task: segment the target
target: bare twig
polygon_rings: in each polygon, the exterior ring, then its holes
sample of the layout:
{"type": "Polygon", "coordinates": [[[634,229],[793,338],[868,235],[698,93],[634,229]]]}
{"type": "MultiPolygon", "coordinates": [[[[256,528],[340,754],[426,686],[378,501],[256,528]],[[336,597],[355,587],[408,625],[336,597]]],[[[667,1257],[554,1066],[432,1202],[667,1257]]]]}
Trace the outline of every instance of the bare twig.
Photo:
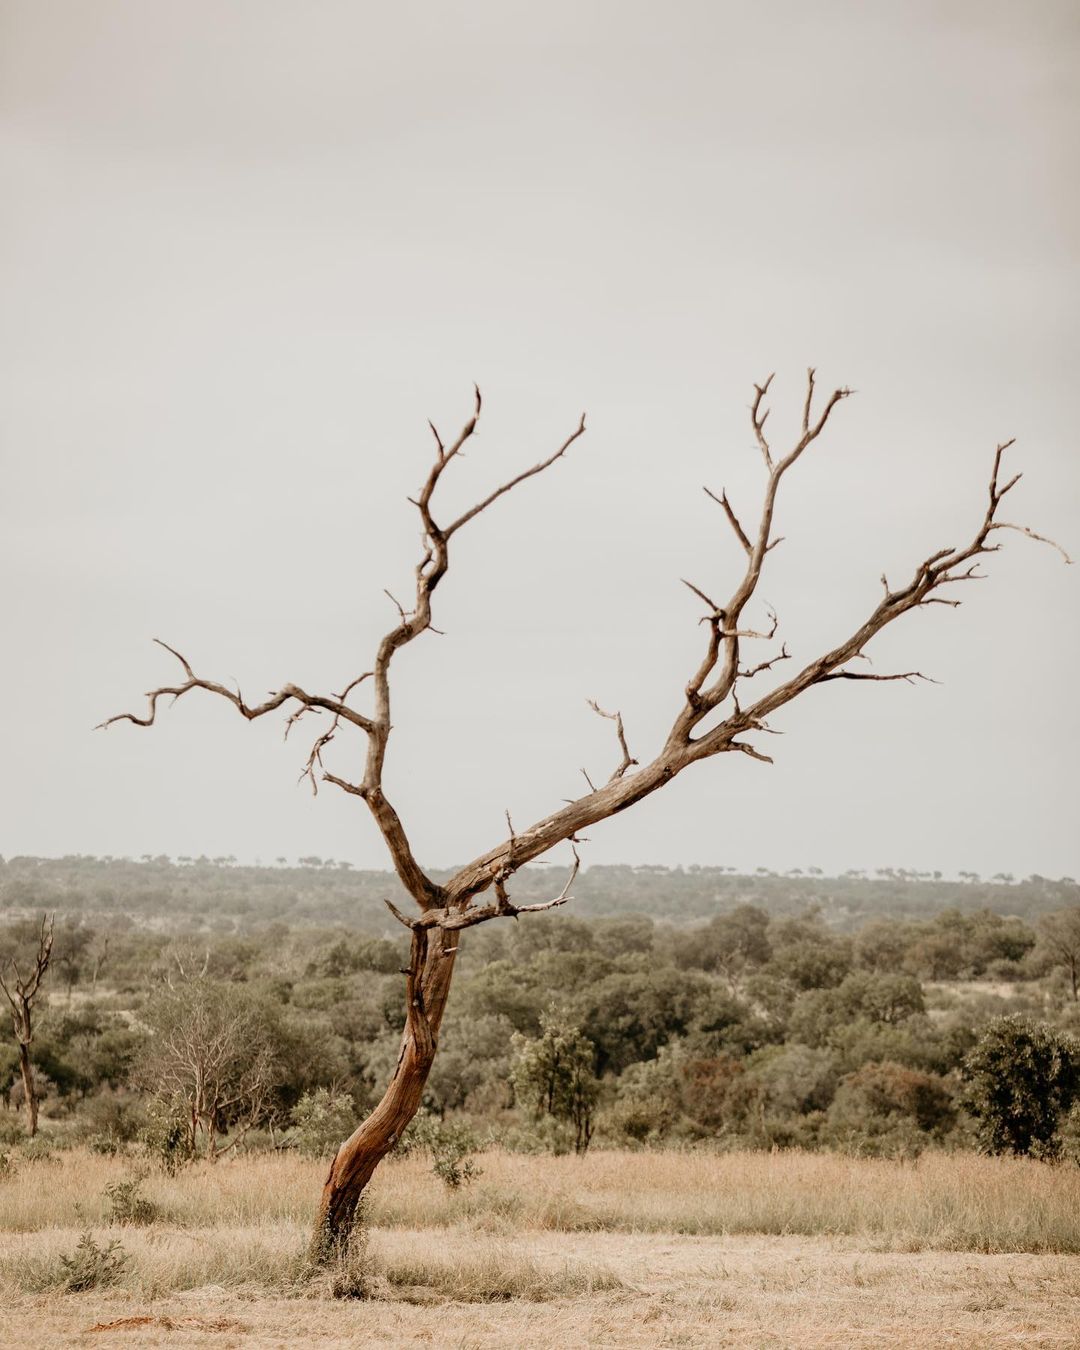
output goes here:
{"type": "Polygon", "coordinates": [[[752,554],[753,547],[735,513],[727,496],[726,491],[722,489],[721,495],[717,497],[707,486],[702,489],[711,499],[721,506],[738,540],[747,554],[752,554]]]}
{"type": "Polygon", "coordinates": [[[790,658],[790,654],[787,649],[786,644],[782,644],[781,651],[773,657],[763,661],[748,669],[739,669],[737,678],[744,679],[750,679],[759,674],[769,670],[776,664],[790,658]]]}
{"type": "Polygon", "coordinates": [[[397,609],[398,623],[379,642],[372,670],[352,682],[339,697],[312,695],[292,683],[284,686],[259,705],[248,705],[240,694],[217,682],[197,677],[186,659],[172,647],[160,642],[183,666],[185,682],[150,691],[147,715],[124,713],[105,720],[103,728],[122,720],[145,728],[155,723],[158,700],[167,695],[174,701],[197,687],[227,699],[250,721],[294,701],[301,705],[288,713],[285,734],[308,712],[326,711],[334,714],[330,727],[315,739],[302,773],[316,793],[320,779],[364,800],[382,833],[399,876],[421,907],[438,906],[442,889],[418,866],[402,823],[383,791],[383,768],[391,729],[389,671],[395,652],[427,631],[439,632],[432,623],[431,598],[449,565],[448,543],[452,536],[506,493],[556,463],[585,431],[585,417],[551,455],[505,482],[443,528],[432,514],[432,498],[445,470],[475,434],[482,407],[481,391],[474,385],[474,412],[448,447],[433,423],[429,424],[435,443],[435,457],[418,495],[410,500],[420,513],[424,534],[424,550],[415,570],[415,605],[410,612],[389,590],[385,591],[397,609]],[[363,730],[368,738],[364,774],[361,782],[351,782],[325,770],[321,756],[338,731],[342,720],[363,730]],[[346,705],[347,694],[363,679],[372,679],[374,711],[370,718],[346,705]]]}
{"type": "Polygon", "coordinates": [[[770,447],[764,435],[764,427],[769,414],[768,408],[761,414],[761,405],[774,377],[775,372],[767,377],[763,384],[754,386],[755,395],[751,407],[751,416],[754,432],[767,469],[772,472],[774,467],[770,447]]]}
{"type": "Polygon", "coordinates": [[[615,722],[616,732],[622,757],[608,781],[614,781],[622,777],[629,768],[638,764],[638,760],[632,757],[629,751],[626,739],[623,720],[621,712],[609,713],[600,708],[596,701],[590,699],[586,701],[590,708],[601,717],[615,722]]]}
{"type": "Polygon", "coordinates": [[[807,373],[807,388],[804,406],[802,425],[804,435],[809,433],[816,372],[814,367],[809,367],[807,373]]]}
{"type": "Polygon", "coordinates": [[[940,683],[918,671],[914,671],[886,674],[865,673],[842,670],[836,670],[823,675],[817,683],[822,683],[832,680],[894,681],[902,681],[913,684],[916,680],[932,683],[940,683]]]}
{"type": "MultiPolygon", "coordinates": [[[[1059,552],[1067,565],[1072,565],[1074,561],[1064,548],[1053,540],[1036,532],[1025,526],[1006,522],[1000,522],[995,520],[990,526],[991,531],[995,529],[1016,531],[1037,542],[1044,543],[1059,552]]],[[[1017,475],[1007,487],[1002,490],[1001,497],[1021,475],[1017,475]]]]}
{"type": "MultiPolygon", "coordinates": [[[[308,709],[323,709],[334,713],[366,731],[370,731],[373,725],[368,718],[348,707],[341,700],[319,695],[310,695],[294,684],[283,685],[281,689],[272,693],[263,703],[252,706],[247,705],[239,693],[235,693],[225,685],[196,676],[186,658],[168,644],[155,637],[154,642],[172,654],[181,664],[187,678],[182,685],[161,687],[148,692],[149,707],[145,718],[129,712],[114,715],[98,725],[95,729],[104,729],[118,722],[127,721],[141,727],[149,727],[155,723],[158,699],[169,695],[174,702],[193,689],[201,689],[227,699],[249,722],[276,710],[291,700],[296,700],[308,709]]],[[[293,714],[290,723],[297,719],[293,714]]]]}

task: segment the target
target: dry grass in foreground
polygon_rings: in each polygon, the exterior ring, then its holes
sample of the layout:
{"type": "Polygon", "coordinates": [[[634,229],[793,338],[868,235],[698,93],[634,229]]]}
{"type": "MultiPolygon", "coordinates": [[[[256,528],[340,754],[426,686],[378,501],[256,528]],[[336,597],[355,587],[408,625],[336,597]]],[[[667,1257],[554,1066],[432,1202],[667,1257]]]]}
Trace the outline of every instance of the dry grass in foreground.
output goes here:
{"type": "Polygon", "coordinates": [[[372,1193],[370,1253],[362,1271],[370,1300],[332,1299],[327,1278],[309,1278],[301,1260],[323,1165],[288,1156],[250,1157],[144,1179],[140,1193],[155,1208],[144,1224],[111,1224],[105,1187],[132,1174],[132,1162],[72,1152],[22,1166],[0,1184],[0,1345],[403,1346],[517,1347],[594,1346],[1062,1346],[1079,1344],[1074,1314],[1080,1281],[1080,1171],[1010,1160],[930,1156],[913,1165],[798,1154],[597,1153],[582,1159],[490,1154],[483,1156],[484,1177],[461,1192],[447,1192],[420,1157],[385,1166],[372,1193]],[[125,1258],[110,1285],[73,1293],[60,1257],[70,1256],[87,1228],[100,1248],[119,1240],[125,1258]]]}
{"type": "MultiPolygon", "coordinates": [[[[938,1250],[1080,1254],[1080,1169],[973,1155],[926,1154],[915,1164],[804,1153],[593,1152],[582,1158],[526,1156],[493,1151],[481,1156],[482,1178],[454,1193],[436,1181],[424,1157],[389,1161],[371,1187],[370,1218],[376,1228],[458,1227],[500,1235],[524,1230],[650,1232],[705,1236],[754,1234],[856,1237],[871,1247],[899,1250],[938,1250]]],[[[141,1188],[167,1226],[234,1228],[280,1224],[305,1226],[309,1220],[326,1166],[289,1155],[260,1155],[190,1168],[174,1178],[150,1172],[141,1188]]],[[[86,1225],[98,1226],[107,1220],[106,1185],[132,1175],[132,1162],[73,1151],[21,1166],[12,1178],[0,1181],[0,1230],[23,1232],[74,1225],[81,1214],[86,1225]]]]}
{"type": "MultiPolygon", "coordinates": [[[[67,1295],[0,1295],[0,1345],[31,1345],[40,1350],[77,1345],[111,1350],[115,1347],[197,1345],[212,1350],[265,1347],[430,1346],[480,1350],[551,1350],[578,1347],[643,1350],[647,1347],[844,1347],[936,1348],[1061,1347],[1077,1345],[1075,1309],[1080,1292],[1080,1273],[1075,1258],[954,1253],[866,1253],[850,1240],[763,1237],[702,1238],[637,1234],[523,1234],[492,1246],[491,1238],[445,1230],[397,1231],[376,1235],[382,1258],[399,1269],[427,1270],[432,1251],[467,1274],[494,1257],[507,1268],[556,1272],[600,1265],[622,1277],[620,1289],[571,1290],[536,1301],[514,1297],[470,1304],[430,1288],[397,1286],[373,1302],[286,1298],[261,1286],[208,1284],[156,1294],[135,1288],[67,1295]]],[[[218,1255],[234,1241],[251,1242],[254,1235],[235,1232],[186,1235],[193,1247],[209,1236],[218,1255]]]]}

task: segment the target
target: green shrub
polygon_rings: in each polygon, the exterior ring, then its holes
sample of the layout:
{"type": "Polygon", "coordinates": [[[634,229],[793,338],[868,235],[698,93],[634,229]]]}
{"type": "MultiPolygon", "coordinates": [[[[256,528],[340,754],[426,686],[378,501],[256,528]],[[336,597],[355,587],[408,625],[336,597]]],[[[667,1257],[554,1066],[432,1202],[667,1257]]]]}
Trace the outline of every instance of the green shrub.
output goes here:
{"type": "Polygon", "coordinates": [[[158,1214],[157,1206],[141,1194],[142,1177],[137,1176],[127,1179],[121,1179],[111,1183],[105,1188],[106,1214],[109,1222],[115,1224],[133,1224],[142,1225],[154,1222],[158,1214]]]}
{"type": "Polygon", "coordinates": [[[319,1158],[335,1153],[341,1142],[351,1134],[356,1124],[357,1111],[353,1099],[347,1094],[323,1087],[303,1094],[293,1111],[295,1127],[287,1137],[287,1143],[305,1156],[319,1158]]]}
{"type": "Polygon", "coordinates": [[[190,1133],[182,1116],[182,1105],[174,1101],[164,1100],[153,1100],[148,1106],[145,1124],[139,1134],[148,1154],[168,1175],[175,1175],[184,1165],[192,1160],[190,1133]]]}
{"type": "Polygon", "coordinates": [[[417,1115],[403,1138],[401,1151],[407,1153],[416,1150],[426,1151],[432,1159],[432,1172],[452,1190],[477,1179],[482,1173],[470,1155],[480,1148],[479,1140],[473,1131],[462,1122],[446,1122],[422,1112],[417,1115]]]}
{"type": "Polygon", "coordinates": [[[87,1231],[83,1233],[73,1255],[59,1257],[62,1287],[68,1292],[83,1292],[117,1283],[131,1258],[117,1239],[112,1240],[106,1247],[99,1246],[91,1233],[87,1231]]]}
{"type": "Polygon", "coordinates": [[[76,1133],[95,1154],[114,1155],[124,1152],[125,1146],[136,1141],[144,1134],[147,1122],[145,1109],[136,1097],[106,1089],[91,1098],[80,1107],[76,1133]]]}
{"type": "Polygon", "coordinates": [[[1058,1127],[1056,1139],[1058,1155],[1062,1161],[1080,1166],[1080,1102],[1073,1105],[1069,1111],[1061,1120],[1058,1127]]]}
{"type": "Polygon", "coordinates": [[[55,1135],[39,1133],[32,1138],[25,1138],[19,1151],[22,1158],[29,1161],[46,1162],[54,1160],[58,1152],[64,1148],[64,1142],[55,1135]]]}
{"type": "Polygon", "coordinates": [[[7,1116],[6,1112],[0,1118],[0,1147],[19,1144],[26,1138],[26,1130],[19,1121],[7,1116]]]}
{"type": "Polygon", "coordinates": [[[1028,1017],[1012,1015],[996,1019],[988,1027],[962,1068],[967,1086],[963,1103],[976,1121],[979,1140],[986,1152],[1028,1154],[1040,1157],[1054,1157],[1061,1143],[1056,1137],[1059,1123],[1080,1096],[1080,1042],[1028,1017]]]}

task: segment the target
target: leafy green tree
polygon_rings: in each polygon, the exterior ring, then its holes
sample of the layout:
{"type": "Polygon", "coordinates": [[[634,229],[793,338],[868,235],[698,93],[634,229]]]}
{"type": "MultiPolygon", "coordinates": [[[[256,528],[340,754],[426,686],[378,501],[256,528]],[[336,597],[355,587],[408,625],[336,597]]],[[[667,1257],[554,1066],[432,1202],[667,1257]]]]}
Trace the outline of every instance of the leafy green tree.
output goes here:
{"type": "Polygon", "coordinates": [[[593,1114],[599,1091],[599,1083],[593,1071],[595,1047],[562,1013],[553,1010],[541,1016],[541,1031],[538,1038],[530,1040],[516,1032],[512,1041],[513,1056],[512,1081],[516,1098],[538,1118],[545,1114],[570,1125],[574,1129],[576,1153],[584,1153],[588,1147],[593,1131],[593,1114]]]}
{"type": "Polygon", "coordinates": [[[857,966],[875,973],[895,973],[904,969],[906,959],[915,939],[915,925],[888,918],[881,918],[865,923],[855,936],[853,945],[854,957],[857,966]]]}
{"type": "Polygon", "coordinates": [[[841,983],[852,967],[852,944],[850,939],[830,933],[817,914],[808,917],[781,919],[771,923],[767,934],[773,952],[766,970],[781,978],[797,991],[832,987],[841,983]]]}
{"type": "Polygon", "coordinates": [[[655,1059],[630,1065],[618,1079],[615,1088],[615,1103],[605,1112],[604,1125],[620,1142],[627,1140],[641,1143],[662,1140],[679,1130],[682,1122],[681,1091],[682,1066],[685,1058],[681,1044],[676,1042],[663,1047],[655,1059]]]}
{"type": "Polygon", "coordinates": [[[439,1112],[463,1108],[478,1110],[507,1107],[511,1104],[509,1085],[511,1062],[511,1044],[514,1028],[505,1017],[488,1015],[464,1017],[451,1005],[444,1025],[448,1043],[437,1059],[427,1084],[426,1093],[433,1109],[439,1112]]]}
{"type": "Polygon", "coordinates": [[[654,1060],[630,1065],[617,1081],[613,1106],[604,1114],[603,1123],[607,1134],[638,1142],[652,1142],[672,1138],[693,1140],[745,1134],[749,1125],[758,1118],[764,1093],[760,1082],[746,1072],[745,1061],[730,1054],[694,1055],[687,1042],[679,1040],[663,1046],[654,1060]]]}
{"type": "Polygon", "coordinates": [[[976,1121],[980,1142],[986,1151],[994,1153],[1053,1155],[1058,1124],[1080,1095],[1080,1044],[1073,1038],[1030,1018],[1014,1015],[996,1019],[988,1027],[962,1067],[966,1088],[964,1104],[976,1121]]]}
{"type": "Polygon", "coordinates": [[[714,988],[706,977],[640,963],[636,968],[619,969],[586,985],[575,984],[582,991],[573,1006],[583,1032],[596,1048],[596,1073],[620,1072],[634,1062],[654,1058],[663,1044],[690,1031],[703,1002],[714,988]]]}
{"type": "Polygon", "coordinates": [[[764,1091],[766,1111],[779,1116],[793,1116],[826,1109],[834,1096],[839,1075],[834,1056],[827,1050],[796,1043],[767,1048],[754,1057],[750,1071],[764,1091]]]}
{"type": "Polygon", "coordinates": [[[769,918],[765,910],[749,905],[740,905],[728,913],[716,916],[704,926],[679,935],[676,944],[676,959],[682,967],[719,973],[730,979],[737,977],[748,967],[758,967],[769,961],[772,951],[768,936],[769,918]]]}
{"type": "Polygon", "coordinates": [[[874,974],[866,971],[857,971],[850,974],[835,988],[810,990],[800,995],[794,1006],[789,1023],[790,1039],[812,1046],[832,1045],[859,1018],[874,1025],[897,1025],[911,1016],[925,1012],[922,990],[918,981],[911,976],[874,974]]]}

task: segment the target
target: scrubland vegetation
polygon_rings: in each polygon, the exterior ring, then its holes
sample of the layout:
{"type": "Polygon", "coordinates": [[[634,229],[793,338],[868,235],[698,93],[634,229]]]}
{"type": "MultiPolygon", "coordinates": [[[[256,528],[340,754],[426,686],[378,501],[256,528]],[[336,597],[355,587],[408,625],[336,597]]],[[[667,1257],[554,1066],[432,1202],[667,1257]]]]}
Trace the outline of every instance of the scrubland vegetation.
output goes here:
{"type": "MultiPolygon", "coordinates": [[[[30,1048],[42,1107],[39,1133],[29,1139],[15,1041],[0,1042],[0,1303],[50,1308],[36,1343],[59,1343],[100,1323],[94,1343],[163,1344],[186,1328],[230,1345],[245,1328],[258,1343],[295,1340],[296,1299],[314,1340],[472,1344],[868,1344],[887,1332],[895,1343],[1003,1343],[1029,1329],[1029,1344],[1068,1344],[1054,1300],[1076,1297],[1080,1248],[1080,1024],[1068,957],[1078,910],[1069,883],[995,884],[1000,906],[898,918],[797,903],[748,877],[702,921],[668,901],[666,922],[633,911],[635,895],[607,918],[556,913],[468,933],[421,1114],[369,1190],[364,1245],[330,1271],[313,1272],[305,1259],[314,1201],[330,1155],[377,1096],[394,1063],[403,1023],[402,943],[390,924],[268,923],[255,902],[243,914],[186,905],[178,892],[136,921],[72,891],[60,911],[30,1048]],[[1036,892],[1056,904],[1006,904],[1036,892]]],[[[17,861],[3,869],[8,916],[0,947],[25,963],[40,933],[41,900],[57,901],[55,870],[17,861]]],[[[186,868],[119,863],[120,878],[166,876],[175,887],[186,868]]],[[[933,888],[933,881],[892,878],[890,887],[933,888]]]]}
{"type": "MultiPolygon", "coordinates": [[[[925,918],[871,917],[840,923],[834,906],[796,908],[789,879],[735,878],[709,920],[660,921],[634,910],[640,876],[617,917],[583,917],[589,906],[467,933],[425,1100],[426,1117],[440,1126],[444,1156],[454,1129],[461,1163],[484,1142],[527,1151],[691,1145],[713,1148],[824,1148],[864,1155],[912,1157],[929,1147],[963,1149],[979,1144],[985,1121],[972,1097],[971,1055],[995,1019],[1014,1015],[1067,1040],[1080,1024],[1065,953],[1080,950],[1080,910],[1068,882],[995,883],[999,906],[1027,897],[1028,915],[947,908],[925,918]],[[1034,895],[1065,903],[1039,913],[1034,895]]],[[[0,954],[31,960],[45,903],[59,901],[57,876],[68,878],[31,1048],[44,1115],[38,1150],[82,1143],[99,1150],[147,1149],[170,1160],[249,1149],[296,1149],[322,1157],[377,1099],[395,1063],[404,1017],[404,938],[389,915],[370,928],[265,921],[258,911],[261,884],[272,899],[283,885],[275,868],[244,874],[250,908],[229,918],[230,866],[210,868],[223,899],[211,923],[188,893],[200,894],[199,868],[159,864],[12,861],[1,870],[10,920],[0,930],[0,954]],[[115,904],[137,878],[158,897],[154,915],[93,909],[85,888],[116,873],[115,904]],[[195,1093],[193,1060],[213,1047],[212,1073],[203,1063],[195,1093]]],[[[1070,1113],[1073,1073],[1066,1063],[1051,1113],[1028,1140],[993,1145],[1073,1156],[1080,1145],[1080,1124],[1070,1113]]],[[[0,1041],[0,1151],[25,1148],[16,1044],[0,1041]]],[[[662,912],[683,883],[651,871],[662,912]]],[[[894,879],[887,884],[920,893],[934,881],[894,879]]],[[[840,883],[813,879],[823,893],[840,883]]]]}

